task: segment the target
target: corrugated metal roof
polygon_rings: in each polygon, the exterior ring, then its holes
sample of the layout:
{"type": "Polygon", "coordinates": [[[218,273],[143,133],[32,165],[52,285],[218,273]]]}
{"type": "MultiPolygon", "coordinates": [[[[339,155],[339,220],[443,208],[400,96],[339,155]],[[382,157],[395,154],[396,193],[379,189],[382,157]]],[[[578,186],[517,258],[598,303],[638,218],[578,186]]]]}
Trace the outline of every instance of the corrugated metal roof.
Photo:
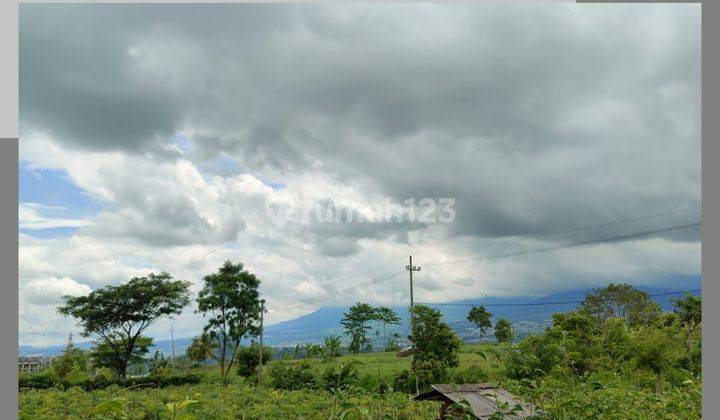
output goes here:
{"type": "Polygon", "coordinates": [[[488,383],[464,384],[459,385],[449,384],[439,384],[431,385],[432,391],[416,396],[415,400],[449,400],[456,403],[466,400],[477,418],[483,419],[488,418],[498,412],[503,412],[508,419],[517,419],[526,418],[537,414],[534,406],[523,401],[519,398],[505,390],[488,383]],[[515,407],[519,407],[518,411],[512,412],[515,407]]]}

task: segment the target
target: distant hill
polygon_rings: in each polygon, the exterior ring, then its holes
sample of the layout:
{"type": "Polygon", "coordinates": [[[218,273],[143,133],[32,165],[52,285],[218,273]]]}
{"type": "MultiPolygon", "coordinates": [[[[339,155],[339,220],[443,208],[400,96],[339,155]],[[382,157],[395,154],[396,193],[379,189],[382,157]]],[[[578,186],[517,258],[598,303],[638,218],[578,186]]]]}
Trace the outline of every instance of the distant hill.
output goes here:
{"type": "MultiPolygon", "coordinates": [[[[506,318],[513,323],[520,336],[533,332],[541,332],[549,325],[553,313],[574,310],[590,289],[580,289],[561,292],[541,297],[518,296],[510,297],[486,297],[449,302],[454,305],[427,305],[442,311],[444,320],[464,339],[471,342],[475,337],[474,331],[466,319],[467,313],[472,305],[483,305],[497,318],[506,318]],[[556,305],[536,305],[545,302],[572,302],[556,305]],[[516,306],[495,306],[497,305],[518,305],[516,306]]],[[[342,335],[341,319],[347,307],[322,307],[313,312],[294,319],[267,326],[265,330],[265,341],[269,346],[280,347],[288,347],[307,342],[320,342],[328,335],[342,335]]],[[[50,356],[60,354],[65,347],[64,345],[42,347],[19,346],[19,355],[39,354],[50,356]]],[[[408,335],[408,306],[394,306],[393,308],[402,319],[401,325],[387,328],[388,334],[396,332],[403,338],[408,335]]],[[[683,283],[683,289],[648,287],[637,287],[650,295],[677,292],[686,288],[700,289],[700,281],[699,277],[694,281],[683,283]]],[[[150,351],[159,350],[166,354],[171,354],[172,344],[169,339],[155,340],[155,345],[150,351]]],[[[665,295],[652,298],[665,310],[672,310],[671,299],[681,295],[665,295]]],[[[191,342],[191,337],[175,338],[175,354],[184,354],[186,348],[191,342]]],[[[75,344],[82,348],[90,348],[89,341],[75,344]]],[[[382,337],[375,336],[377,341],[382,337]]]]}

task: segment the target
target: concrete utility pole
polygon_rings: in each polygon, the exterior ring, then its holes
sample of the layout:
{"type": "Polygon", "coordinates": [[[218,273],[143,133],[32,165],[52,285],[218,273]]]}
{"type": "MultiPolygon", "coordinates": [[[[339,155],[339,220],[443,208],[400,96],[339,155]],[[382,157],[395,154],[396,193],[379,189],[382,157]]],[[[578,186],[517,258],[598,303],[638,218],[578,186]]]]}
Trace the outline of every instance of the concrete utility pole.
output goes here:
{"type": "Polygon", "coordinates": [[[264,330],[263,332],[264,307],[265,301],[261,300],[260,322],[259,335],[259,355],[258,378],[258,384],[262,386],[263,380],[263,336],[264,330]]]}
{"type": "MultiPolygon", "coordinates": [[[[412,262],[412,257],[410,254],[409,259],[409,265],[407,265],[405,269],[409,271],[410,289],[410,323],[411,335],[413,329],[415,316],[414,313],[414,303],[413,280],[413,271],[421,271],[421,267],[414,266],[412,262]]],[[[412,343],[413,357],[413,373],[415,373],[414,364],[415,355],[414,352],[415,348],[414,339],[412,343]]],[[[419,390],[417,374],[415,374],[416,379],[415,383],[416,387],[416,395],[419,395],[419,390]]]]}

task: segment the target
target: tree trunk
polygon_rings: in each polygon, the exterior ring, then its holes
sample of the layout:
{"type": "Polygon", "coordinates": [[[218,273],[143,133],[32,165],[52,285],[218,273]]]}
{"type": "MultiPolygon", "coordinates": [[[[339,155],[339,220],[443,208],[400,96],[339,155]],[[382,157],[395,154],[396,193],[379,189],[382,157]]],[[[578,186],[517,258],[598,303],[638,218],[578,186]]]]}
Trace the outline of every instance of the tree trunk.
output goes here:
{"type": "Polygon", "coordinates": [[[662,393],[662,382],[661,375],[658,371],[658,373],[656,373],[655,384],[655,391],[658,395],[662,393]]]}

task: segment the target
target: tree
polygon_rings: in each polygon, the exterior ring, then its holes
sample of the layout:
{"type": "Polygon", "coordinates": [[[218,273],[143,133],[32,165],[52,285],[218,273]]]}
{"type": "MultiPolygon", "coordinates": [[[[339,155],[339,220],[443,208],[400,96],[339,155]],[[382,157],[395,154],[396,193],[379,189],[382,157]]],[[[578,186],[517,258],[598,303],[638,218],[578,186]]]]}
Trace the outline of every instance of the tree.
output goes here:
{"type": "Polygon", "coordinates": [[[610,283],[607,287],[603,288],[594,289],[586,294],[585,298],[580,307],[581,310],[588,313],[604,322],[611,318],[623,318],[630,326],[647,325],[658,318],[661,312],[659,305],[652,300],[647,293],[641,291],[628,284],[616,284],[610,283]]]}
{"type": "Polygon", "coordinates": [[[414,371],[424,384],[430,383],[434,380],[441,379],[445,373],[446,368],[458,366],[458,357],[457,352],[460,345],[460,340],[453,330],[441,320],[441,312],[423,305],[414,305],[414,319],[410,338],[414,346],[412,366],[414,371]]]}
{"type": "Polygon", "coordinates": [[[479,334],[481,338],[486,334],[487,330],[492,327],[491,319],[492,315],[482,306],[477,307],[473,306],[469,312],[467,318],[468,321],[472,323],[478,328],[479,334]]]}
{"type": "Polygon", "coordinates": [[[636,362],[639,366],[648,370],[655,374],[655,390],[658,395],[662,392],[662,374],[667,368],[671,366],[674,360],[673,348],[674,344],[673,336],[663,329],[653,328],[643,328],[634,335],[632,354],[634,355],[636,362]]]}
{"type": "Polygon", "coordinates": [[[219,352],[218,358],[220,373],[225,386],[227,382],[227,376],[235,361],[236,353],[242,339],[249,336],[256,336],[259,331],[259,323],[261,307],[261,301],[258,290],[260,281],[256,276],[243,269],[243,265],[226,261],[217,273],[211,274],[204,277],[204,285],[197,298],[198,312],[208,319],[203,331],[216,341],[219,352]]]}
{"type": "Polygon", "coordinates": [[[71,334],[68,340],[66,347],[61,355],[52,359],[51,366],[60,379],[65,379],[67,375],[74,370],[86,372],[88,367],[87,362],[87,352],[81,349],[76,347],[73,343],[71,334]]]}
{"type": "Polygon", "coordinates": [[[687,292],[683,298],[672,299],[675,315],[676,313],[685,330],[686,340],[686,346],[688,353],[691,353],[693,348],[693,334],[700,325],[702,320],[702,305],[701,298],[688,293],[687,292]]]}
{"type": "Polygon", "coordinates": [[[109,286],[93,291],[85,296],[64,296],[65,304],[57,309],[60,314],[77,318],[83,329],[83,336],[98,336],[107,349],[111,350],[110,356],[114,358],[112,365],[116,368],[119,376],[124,378],[128,364],[135,351],[135,347],[139,338],[144,330],[162,317],[180,314],[182,308],[189,304],[189,282],[174,281],[168,273],[163,272],[157,275],[152,273],[145,277],[137,277],[120,286],[109,286]]]}
{"type": "Polygon", "coordinates": [[[94,365],[112,369],[119,377],[124,378],[128,367],[134,364],[140,364],[144,362],[144,357],[149,351],[149,347],[153,347],[153,339],[145,336],[138,336],[135,340],[131,353],[125,357],[119,357],[116,350],[126,348],[125,338],[119,336],[116,340],[117,345],[104,341],[97,342],[91,350],[90,355],[94,365]]]}
{"type": "Polygon", "coordinates": [[[386,332],[386,325],[399,325],[401,320],[400,318],[394,310],[388,307],[378,307],[375,309],[376,313],[376,319],[382,323],[383,329],[383,339],[385,343],[386,348],[390,346],[386,332]]]}
{"type": "Polygon", "coordinates": [[[507,319],[501,318],[496,322],[495,327],[494,335],[498,342],[503,343],[511,343],[514,338],[514,331],[511,323],[507,319]]]}
{"type": "Polygon", "coordinates": [[[217,356],[215,355],[215,351],[217,348],[217,343],[213,341],[209,334],[204,333],[199,336],[194,338],[186,350],[186,354],[191,361],[197,363],[203,363],[210,358],[217,360],[217,356]]]}
{"type": "Polygon", "coordinates": [[[345,329],[345,334],[351,337],[349,348],[350,353],[359,353],[363,351],[370,351],[372,347],[366,333],[371,329],[370,322],[376,319],[376,311],[371,305],[359,302],[349,308],[341,322],[345,329]]]}
{"type": "Polygon", "coordinates": [[[341,355],[341,337],[333,335],[324,338],[324,355],[329,361],[334,362],[336,358],[341,355]]]}

